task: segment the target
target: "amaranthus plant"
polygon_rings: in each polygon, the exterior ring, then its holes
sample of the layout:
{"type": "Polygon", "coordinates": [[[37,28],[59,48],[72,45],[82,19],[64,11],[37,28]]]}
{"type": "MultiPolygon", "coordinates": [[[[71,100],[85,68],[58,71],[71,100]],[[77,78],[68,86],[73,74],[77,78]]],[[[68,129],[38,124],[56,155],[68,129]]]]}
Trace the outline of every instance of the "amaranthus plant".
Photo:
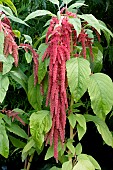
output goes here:
{"type": "MultiPolygon", "coordinates": [[[[92,156],[82,153],[82,146],[80,142],[86,132],[87,126],[87,122],[91,121],[94,122],[105,143],[113,148],[113,137],[105,122],[106,115],[111,111],[113,103],[113,83],[109,76],[100,72],[102,68],[103,50],[101,44],[101,31],[105,34],[108,43],[113,35],[103,22],[98,20],[92,14],[78,14],[78,8],[87,5],[82,2],[78,2],[71,4],[72,0],[64,0],[60,5],[58,0],[48,0],[57,6],[58,11],[56,15],[46,10],[38,10],[30,14],[26,17],[25,22],[38,16],[48,15],[52,17],[45,25],[46,28],[43,35],[37,41],[38,50],[34,49],[31,42],[28,43],[16,44],[10,23],[8,19],[5,22],[5,17],[1,18],[1,37],[3,38],[2,43],[2,53],[5,57],[2,56],[3,68],[1,66],[1,72],[0,76],[1,80],[1,89],[4,89],[3,84],[5,84],[5,92],[0,94],[0,101],[1,103],[4,99],[9,86],[4,83],[4,75],[8,78],[5,74],[7,73],[19,83],[25,89],[29,102],[34,109],[29,119],[30,133],[31,134],[26,137],[28,141],[22,152],[22,160],[25,161],[25,168],[29,170],[32,159],[35,151],[39,154],[41,153],[45,145],[49,144],[50,145],[45,156],[45,160],[54,157],[56,161],[62,163],[62,168],[53,167],[52,169],[73,170],[102,169],[97,162],[92,156]],[[21,50],[23,47],[27,55],[31,55],[33,59],[33,74],[26,80],[23,78],[20,82],[17,78],[17,72],[11,68],[5,72],[4,67],[6,61],[10,55],[13,57],[11,65],[15,60],[15,66],[18,66],[18,50],[21,50]],[[91,106],[88,106],[87,101],[83,102],[83,99],[89,94],[91,106]],[[89,114],[89,108],[92,109],[94,114],[89,114]]],[[[11,111],[5,111],[2,113],[9,113],[12,117],[15,110],[11,111]]],[[[17,116],[13,118],[17,118],[22,124],[22,120],[17,116]]]]}

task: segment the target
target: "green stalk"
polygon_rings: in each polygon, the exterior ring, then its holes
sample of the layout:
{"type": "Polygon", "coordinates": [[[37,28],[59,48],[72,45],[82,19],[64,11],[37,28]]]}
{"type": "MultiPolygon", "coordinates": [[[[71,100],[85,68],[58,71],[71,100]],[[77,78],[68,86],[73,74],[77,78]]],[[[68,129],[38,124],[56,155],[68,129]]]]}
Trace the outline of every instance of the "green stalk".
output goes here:
{"type": "MultiPolygon", "coordinates": [[[[70,139],[74,140],[73,139],[74,135],[73,133],[73,129],[71,125],[70,126],[70,139]]],[[[72,97],[71,96],[70,109],[70,113],[72,113],[72,108],[74,101],[72,97]]],[[[68,159],[72,161],[72,157],[68,157],[70,158],[68,159]]],[[[71,153],[70,150],[69,153],[71,153]]]]}
{"type": "Polygon", "coordinates": [[[30,170],[31,165],[33,158],[34,154],[33,153],[30,157],[30,158],[27,165],[27,169],[25,170],[30,170]]]}

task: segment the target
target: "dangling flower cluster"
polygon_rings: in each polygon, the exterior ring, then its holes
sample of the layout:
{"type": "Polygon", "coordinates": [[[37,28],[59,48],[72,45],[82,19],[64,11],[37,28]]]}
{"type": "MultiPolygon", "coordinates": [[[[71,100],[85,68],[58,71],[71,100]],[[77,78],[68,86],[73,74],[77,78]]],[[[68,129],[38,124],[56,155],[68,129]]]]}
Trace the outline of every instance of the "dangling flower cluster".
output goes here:
{"type": "Polygon", "coordinates": [[[48,47],[45,52],[42,59],[43,61],[46,57],[50,57],[49,70],[49,84],[47,97],[46,102],[46,106],[50,101],[50,110],[52,118],[52,127],[49,133],[47,134],[46,139],[46,144],[47,144],[49,140],[51,146],[53,142],[54,144],[54,156],[57,161],[58,157],[58,153],[57,149],[58,145],[58,139],[60,139],[62,144],[63,144],[65,135],[66,113],[66,109],[68,108],[68,104],[66,92],[66,61],[70,59],[70,42],[71,30],[72,26],[68,21],[68,17],[66,16],[61,16],[61,19],[59,20],[55,17],[53,17],[50,23],[47,34],[46,38],[46,42],[48,45],[48,47]]]}
{"type": "Polygon", "coordinates": [[[33,63],[34,77],[34,84],[35,86],[38,81],[38,55],[34,49],[33,49],[31,45],[27,44],[19,44],[21,45],[19,46],[24,48],[27,53],[29,49],[30,50],[32,54],[33,59],[33,63]]]}
{"type": "Polygon", "coordinates": [[[14,61],[16,68],[18,65],[18,46],[15,41],[15,36],[13,32],[11,27],[10,20],[5,16],[0,22],[0,31],[4,31],[4,38],[5,36],[4,41],[4,54],[6,57],[10,54],[14,57],[14,61]]]}
{"type": "Polygon", "coordinates": [[[94,58],[92,50],[92,46],[93,42],[92,43],[92,38],[89,38],[87,33],[86,33],[84,29],[82,29],[82,30],[78,37],[78,42],[81,42],[82,48],[82,54],[85,59],[86,59],[86,47],[89,47],[91,58],[92,56],[92,60],[94,58]]]}
{"type": "Polygon", "coordinates": [[[3,108],[2,113],[6,113],[7,116],[12,118],[12,120],[13,122],[15,118],[16,119],[21,123],[23,123],[21,124],[25,126],[25,122],[23,121],[19,115],[19,112],[16,112],[12,110],[8,110],[4,109],[3,108]]]}

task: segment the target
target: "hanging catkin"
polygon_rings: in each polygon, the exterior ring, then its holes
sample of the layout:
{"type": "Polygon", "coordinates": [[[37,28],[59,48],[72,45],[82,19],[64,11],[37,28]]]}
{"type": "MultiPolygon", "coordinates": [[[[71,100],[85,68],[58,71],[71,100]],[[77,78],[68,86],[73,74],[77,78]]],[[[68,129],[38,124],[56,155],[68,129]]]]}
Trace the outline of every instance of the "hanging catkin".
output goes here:
{"type": "Polygon", "coordinates": [[[53,17],[50,23],[47,34],[46,38],[46,42],[48,45],[48,47],[43,56],[43,61],[45,57],[50,57],[49,70],[49,84],[47,97],[46,101],[46,105],[50,104],[50,110],[52,118],[52,127],[46,138],[46,142],[47,144],[50,139],[50,144],[51,146],[53,142],[54,144],[54,156],[57,161],[58,157],[58,139],[60,139],[63,145],[65,136],[66,112],[67,107],[68,109],[68,104],[66,90],[66,61],[70,59],[70,43],[71,29],[72,25],[68,23],[68,17],[66,16],[62,16],[61,20],[59,20],[55,17],[53,17]]]}

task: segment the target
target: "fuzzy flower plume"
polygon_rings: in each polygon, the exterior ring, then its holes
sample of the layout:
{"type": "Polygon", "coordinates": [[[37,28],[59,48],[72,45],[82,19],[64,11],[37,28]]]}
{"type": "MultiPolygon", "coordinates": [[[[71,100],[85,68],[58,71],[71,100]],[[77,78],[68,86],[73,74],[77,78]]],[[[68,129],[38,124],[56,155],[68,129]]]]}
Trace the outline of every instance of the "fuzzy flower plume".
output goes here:
{"type": "Polygon", "coordinates": [[[70,59],[70,37],[72,32],[71,30],[72,26],[68,21],[68,17],[66,16],[61,16],[61,19],[59,20],[55,17],[53,17],[50,23],[47,34],[46,38],[46,42],[48,45],[48,47],[45,52],[42,59],[43,61],[46,57],[50,57],[49,70],[49,84],[47,97],[46,101],[46,105],[50,104],[50,110],[52,118],[52,127],[49,133],[47,134],[46,139],[46,145],[50,140],[50,144],[51,146],[53,142],[54,144],[54,156],[57,161],[58,159],[58,140],[59,138],[62,144],[64,143],[65,134],[66,114],[66,109],[68,108],[68,104],[66,92],[66,82],[67,84],[66,77],[66,61],[70,59]]]}
{"type": "Polygon", "coordinates": [[[4,33],[4,54],[6,57],[10,54],[14,57],[14,61],[16,68],[18,65],[18,46],[15,41],[15,36],[12,30],[11,23],[10,25],[10,20],[5,16],[0,22],[0,31],[3,31],[4,33]]]}
{"type": "Polygon", "coordinates": [[[34,78],[34,84],[35,86],[38,81],[38,55],[35,50],[34,50],[30,44],[20,44],[20,47],[23,47],[25,50],[26,51],[30,50],[31,54],[32,52],[33,64],[34,78]]]}
{"type": "Polygon", "coordinates": [[[86,59],[86,47],[89,47],[90,55],[92,58],[93,60],[94,58],[92,48],[92,43],[93,45],[92,38],[89,38],[87,32],[86,34],[85,29],[82,29],[82,30],[78,37],[78,42],[80,42],[82,46],[82,54],[85,59],[86,59]]]}

